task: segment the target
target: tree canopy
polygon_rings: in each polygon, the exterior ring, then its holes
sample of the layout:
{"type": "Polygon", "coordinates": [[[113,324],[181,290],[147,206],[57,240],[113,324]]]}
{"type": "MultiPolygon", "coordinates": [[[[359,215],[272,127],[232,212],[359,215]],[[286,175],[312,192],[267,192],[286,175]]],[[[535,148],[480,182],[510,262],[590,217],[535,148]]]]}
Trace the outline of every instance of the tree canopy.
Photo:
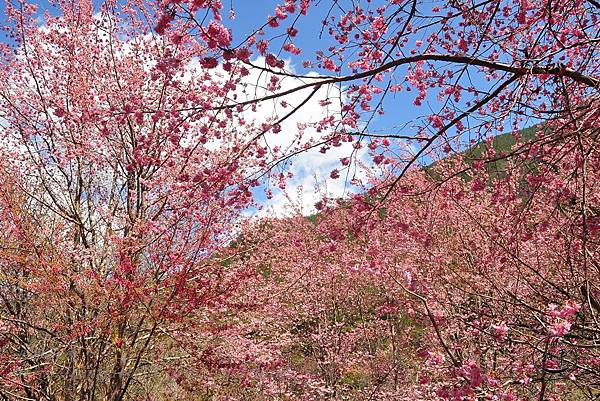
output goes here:
{"type": "Polygon", "coordinates": [[[6,0],[0,58],[0,395],[5,400],[91,401],[150,400],[596,400],[600,395],[600,57],[600,3],[592,0],[533,1],[521,0],[292,0],[240,4],[209,0],[53,1],[47,4],[6,0]]]}

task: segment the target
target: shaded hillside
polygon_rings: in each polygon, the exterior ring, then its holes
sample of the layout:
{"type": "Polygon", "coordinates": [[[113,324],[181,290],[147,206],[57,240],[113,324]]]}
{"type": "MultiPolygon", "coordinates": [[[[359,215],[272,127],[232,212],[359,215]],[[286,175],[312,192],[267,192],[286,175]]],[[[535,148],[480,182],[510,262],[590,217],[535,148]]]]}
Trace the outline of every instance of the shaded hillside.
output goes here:
{"type": "MultiPolygon", "coordinates": [[[[470,166],[477,161],[485,161],[484,167],[488,174],[490,180],[501,178],[505,175],[507,167],[513,147],[519,143],[526,143],[534,140],[538,126],[532,126],[519,131],[519,136],[512,133],[507,133],[495,136],[488,141],[482,141],[475,144],[465,151],[461,153],[465,162],[470,166]],[[491,158],[487,155],[490,145],[496,157],[491,158]]],[[[456,156],[449,156],[424,167],[425,170],[434,181],[444,180],[435,169],[441,164],[453,159],[456,156]]],[[[471,181],[471,176],[466,172],[459,174],[464,180],[471,181]]],[[[536,168],[533,165],[529,168],[536,168]]]]}

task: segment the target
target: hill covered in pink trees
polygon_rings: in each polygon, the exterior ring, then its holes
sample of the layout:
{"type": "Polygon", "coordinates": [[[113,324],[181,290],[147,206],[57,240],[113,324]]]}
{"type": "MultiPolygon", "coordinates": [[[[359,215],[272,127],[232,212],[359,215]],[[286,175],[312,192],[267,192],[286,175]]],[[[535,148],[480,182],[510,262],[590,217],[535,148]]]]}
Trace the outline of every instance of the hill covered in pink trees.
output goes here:
{"type": "Polygon", "coordinates": [[[415,171],[405,178],[402,186],[392,192],[385,209],[372,210],[376,197],[363,196],[326,208],[313,221],[300,217],[259,222],[242,242],[252,255],[239,262],[253,264],[262,275],[257,284],[265,297],[257,316],[270,322],[252,334],[282,351],[274,376],[290,370],[306,378],[305,391],[314,399],[477,399],[533,400],[543,392],[545,399],[584,399],[595,396],[598,364],[596,315],[600,312],[598,283],[587,274],[598,268],[590,251],[585,259],[580,253],[584,242],[597,248],[600,230],[596,225],[597,215],[589,219],[593,227],[585,231],[578,205],[581,199],[574,181],[564,180],[573,170],[567,154],[546,153],[550,148],[542,146],[534,159],[536,172],[529,171],[531,158],[525,156],[507,160],[507,174],[490,182],[485,168],[475,171],[458,158],[435,168],[455,177],[441,182],[432,180],[427,172],[415,171]],[[455,174],[469,169],[470,181],[455,174]],[[549,163],[549,158],[562,160],[558,163],[549,163]]]}

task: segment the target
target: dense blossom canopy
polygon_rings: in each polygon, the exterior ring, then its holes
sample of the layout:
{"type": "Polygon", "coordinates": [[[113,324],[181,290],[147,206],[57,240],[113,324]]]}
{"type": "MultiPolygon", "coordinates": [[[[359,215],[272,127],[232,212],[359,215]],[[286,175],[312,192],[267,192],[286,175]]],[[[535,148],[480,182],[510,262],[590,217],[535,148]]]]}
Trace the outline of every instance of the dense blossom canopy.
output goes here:
{"type": "Polygon", "coordinates": [[[457,0],[281,0],[263,15],[246,15],[248,9],[216,0],[55,1],[44,10],[23,0],[7,1],[0,56],[0,396],[8,400],[433,400],[596,400],[600,394],[600,57],[600,5],[597,1],[457,0]],[[263,210],[287,196],[293,203],[295,190],[301,199],[286,217],[268,215],[263,210]],[[323,186],[310,196],[297,176],[315,173],[323,186]],[[255,22],[248,31],[238,20],[255,22]]]}

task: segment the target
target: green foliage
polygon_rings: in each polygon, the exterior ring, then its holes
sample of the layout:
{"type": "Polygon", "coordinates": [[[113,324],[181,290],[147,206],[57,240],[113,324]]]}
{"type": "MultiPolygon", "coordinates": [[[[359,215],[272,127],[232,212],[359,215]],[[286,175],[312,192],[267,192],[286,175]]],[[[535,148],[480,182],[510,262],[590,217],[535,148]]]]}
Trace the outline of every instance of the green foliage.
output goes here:
{"type": "Polygon", "coordinates": [[[268,281],[271,276],[272,272],[272,268],[271,265],[269,265],[261,263],[258,268],[259,272],[265,281],[265,282],[268,281]]]}
{"type": "MultiPolygon", "coordinates": [[[[492,148],[498,153],[509,153],[514,145],[516,145],[517,141],[515,137],[512,133],[506,133],[494,137],[491,142],[492,148]]],[[[480,142],[463,153],[465,159],[470,160],[480,159],[485,156],[488,145],[486,142],[480,142]]],[[[523,129],[519,133],[523,142],[534,140],[538,128],[534,126],[523,129]]]]}
{"type": "MultiPolygon", "coordinates": [[[[538,128],[534,126],[523,129],[519,132],[521,139],[519,143],[516,138],[512,133],[508,133],[496,136],[491,141],[491,146],[500,159],[486,163],[485,168],[489,175],[491,180],[501,178],[505,176],[508,165],[510,161],[510,157],[505,158],[501,155],[510,155],[514,146],[520,143],[528,142],[534,140],[538,128]]],[[[487,142],[480,142],[463,153],[465,161],[471,166],[474,161],[484,159],[489,146],[487,142]]]]}
{"type": "Polygon", "coordinates": [[[340,384],[341,384],[351,389],[356,389],[358,390],[366,388],[371,383],[367,375],[357,370],[351,370],[353,371],[348,371],[343,374],[340,380],[340,384]]]}
{"type": "MultiPolygon", "coordinates": [[[[489,175],[489,182],[504,177],[511,161],[510,154],[517,143],[525,143],[534,140],[539,127],[534,126],[519,130],[520,142],[517,142],[516,136],[511,133],[507,133],[496,136],[491,139],[491,144],[486,141],[482,141],[474,145],[462,153],[463,159],[471,167],[476,160],[486,160],[486,153],[490,145],[496,153],[498,160],[491,161],[487,161],[484,167],[489,175]]],[[[453,163],[454,157],[448,157],[424,167],[424,170],[433,181],[442,181],[445,177],[439,174],[436,168],[443,164],[453,163]]],[[[468,182],[473,178],[466,170],[459,175],[462,179],[468,182]]],[[[536,168],[533,162],[529,161],[524,168],[532,170],[536,168]]]]}
{"type": "Polygon", "coordinates": [[[381,219],[379,220],[383,220],[387,217],[388,209],[384,207],[377,210],[378,216],[381,219]]]}
{"type": "Polygon", "coordinates": [[[318,222],[318,218],[320,217],[320,213],[316,213],[308,216],[305,216],[306,220],[307,220],[312,223],[315,224],[318,222]]]}

